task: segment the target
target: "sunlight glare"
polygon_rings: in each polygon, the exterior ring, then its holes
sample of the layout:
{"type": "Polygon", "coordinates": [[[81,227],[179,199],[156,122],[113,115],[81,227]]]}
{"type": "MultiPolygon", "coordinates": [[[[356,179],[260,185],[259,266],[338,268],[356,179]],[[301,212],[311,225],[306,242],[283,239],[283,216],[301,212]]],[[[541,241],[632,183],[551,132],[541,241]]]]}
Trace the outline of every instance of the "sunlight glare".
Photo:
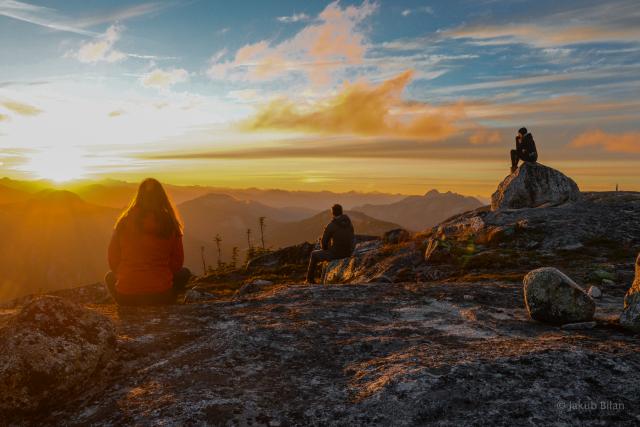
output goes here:
{"type": "Polygon", "coordinates": [[[32,154],[29,159],[20,169],[31,174],[35,177],[39,178],[52,180],[56,182],[65,182],[85,177],[88,172],[87,169],[88,164],[87,159],[82,151],[75,147],[52,147],[32,154]]]}

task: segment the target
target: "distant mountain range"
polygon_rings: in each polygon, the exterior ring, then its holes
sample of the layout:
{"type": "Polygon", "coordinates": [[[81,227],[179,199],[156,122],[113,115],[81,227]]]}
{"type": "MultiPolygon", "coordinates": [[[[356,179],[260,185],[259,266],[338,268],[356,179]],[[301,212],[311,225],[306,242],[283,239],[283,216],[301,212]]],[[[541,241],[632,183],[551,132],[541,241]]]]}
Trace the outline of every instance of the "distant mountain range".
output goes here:
{"type": "MultiPolygon", "coordinates": [[[[265,217],[265,248],[278,248],[307,241],[314,242],[322,233],[325,225],[331,220],[328,208],[316,215],[300,208],[274,208],[255,201],[240,200],[228,195],[208,194],[178,205],[178,209],[185,223],[185,253],[189,266],[200,272],[202,268],[200,248],[205,247],[206,264],[215,266],[217,262],[217,247],[214,241],[216,234],[221,236],[222,261],[229,263],[233,247],[239,247],[241,261],[243,261],[249,244],[247,230],[251,228],[251,246],[261,247],[261,236],[259,224],[259,217],[265,217]]],[[[377,220],[359,212],[352,212],[350,215],[357,234],[380,235],[399,226],[389,222],[377,220]]]]}
{"type": "MultiPolygon", "coordinates": [[[[329,207],[336,202],[341,202],[347,207],[358,201],[375,201],[347,211],[358,234],[377,235],[401,226],[411,230],[422,230],[458,213],[481,206],[477,199],[452,193],[440,193],[434,190],[422,196],[401,197],[382,193],[321,193],[250,189],[242,190],[225,190],[221,193],[210,193],[210,187],[168,185],[185,225],[185,264],[197,274],[202,272],[201,248],[203,247],[207,265],[216,266],[217,260],[216,234],[221,236],[222,261],[230,262],[233,247],[239,248],[239,260],[244,261],[248,246],[261,247],[259,217],[265,217],[265,247],[274,249],[306,241],[315,242],[331,218],[329,207]],[[249,243],[247,229],[252,230],[249,243]]],[[[110,180],[75,187],[74,192],[48,189],[46,181],[17,181],[0,178],[0,229],[3,237],[0,241],[0,300],[42,290],[60,289],[101,280],[107,269],[106,251],[115,220],[135,193],[136,184],[110,180]]]]}
{"type": "Polygon", "coordinates": [[[62,288],[99,281],[107,270],[106,250],[114,222],[119,213],[118,210],[88,204],[73,193],[66,191],[43,190],[23,201],[0,205],[0,228],[2,236],[0,240],[0,299],[8,299],[29,293],[62,288]]]}
{"type": "MultiPolygon", "coordinates": [[[[277,208],[301,207],[318,212],[329,208],[336,203],[342,204],[346,209],[365,204],[381,204],[392,203],[400,200],[406,196],[399,194],[391,194],[375,192],[367,193],[356,192],[338,193],[327,191],[314,192],[306,191],[290,191],[274,189],[236,189],[208,186],[182,186],[166,184],[165,187],[175,203],[178,204],[211,193],[228,195],[240,200],[250,200],[277,208]]],[[[77,194],[84,200],[93,204],[116,208],[122,208],[128,205],[139,184],[109,179],[96,182],[75,184],[66,188],[77,194]]],[[[0,186],[10,189],[31,193],[54,186],[46,181],[20,181],[3,178],[0,182],[0,186]]]]}
{"type": "Polygon", "coordinates": [[[450,192],[442,193],[436,190],[431,190],[423,196],[410,196],[394,203],[379,205],[368,204],[356,207],[352,210],[361,212],[371,217],[381,220],[393,222],[401,225],[409,230],[420,231],[433,226],[454,215],[477,208],[483,205],[478,199],[450,192]]]}
{"type": "MultiPolygon", "coordinates": [[[[107,268],[106,253],[114,222],[122,210],[89,203],[73,192],[60,190],[39,190],[39,185],[6,187],[0,179],[0,228],[3,238],[0,242],[0,301],[39,291],[61,289],[102,280],[107,268]]],[[[265,243],[267,247],[275,248],[317,239],[330,219],[328,208],[319,213],[314,209],[291,207],[272,207],[256,201],[240,200],[227,194],[206,194],[181,203],[177,207],[185,223],[185,264],[197,274],[202,274],[201,247],[205,247],[206,264],[216,266],[217,250],[214,239],[217,233],[221,236],[222,261],[230,262],[232,247],[238,247],[240,261],[244,261],[248,246],[247,229],[252,229],[251,245],[262,246],[258,220],[265,216],[265,243]]],[[[368,217],[361,213],[355,212],[351,214],[356,230],[360,234],[378,235],[399,225],[368,217]]],[[[109,190],[109,186],[91,191],[103,192],[109,190]]],[[[130,187],[129,198],[136,187],[130,187]]]]}

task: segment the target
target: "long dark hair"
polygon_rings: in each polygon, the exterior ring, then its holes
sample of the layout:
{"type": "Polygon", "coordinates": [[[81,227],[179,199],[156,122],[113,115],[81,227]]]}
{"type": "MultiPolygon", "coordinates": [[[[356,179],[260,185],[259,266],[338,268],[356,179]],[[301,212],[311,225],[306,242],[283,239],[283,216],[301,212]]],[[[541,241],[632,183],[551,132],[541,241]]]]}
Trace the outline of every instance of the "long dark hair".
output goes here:
{"type": "Polygon", "coordinates": [[[160,237],[167,238],[174,234],[183,235],[183,225],[171,201],[160,182],[153,178],[146,178],[140,184],[136,194],[129,206],[121,215],[116,222],[115,229],[118,230],[126,223],[132,222],[141,231],[143,218],[148,215],[154,216],[159,225],[158,234],[160,237]]]}

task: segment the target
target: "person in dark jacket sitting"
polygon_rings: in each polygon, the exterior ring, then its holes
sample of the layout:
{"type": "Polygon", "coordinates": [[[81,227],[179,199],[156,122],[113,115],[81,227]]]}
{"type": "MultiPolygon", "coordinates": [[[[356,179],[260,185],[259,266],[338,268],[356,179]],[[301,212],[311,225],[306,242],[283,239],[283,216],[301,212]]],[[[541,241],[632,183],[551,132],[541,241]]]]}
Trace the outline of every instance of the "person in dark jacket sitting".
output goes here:
{"type": "Polygon", "coordinates": [[[524,126],[518,132],[516,136],[516,149],[511,151],[511,158],[512,164],[511,169],[511,173],[515,172],[518,166],[519,161],[521,160],[525,162],[536,162],[538,158],[537,150],[531,132],[530,134],[524,126]]]}
{"type": "Polygon", "coordinates": [[[310,258],[307,274],[307,283],[315,283],[316,267],[319,262],[332,260],[349,257],[352,255],[354,248],[354,229],[350,219],[347,215],[343,214],[343,210],[341,205],[337,204],[332,207],[333,219],[325,228],[321,241],[321,249],[312,251],[310,258]]]}

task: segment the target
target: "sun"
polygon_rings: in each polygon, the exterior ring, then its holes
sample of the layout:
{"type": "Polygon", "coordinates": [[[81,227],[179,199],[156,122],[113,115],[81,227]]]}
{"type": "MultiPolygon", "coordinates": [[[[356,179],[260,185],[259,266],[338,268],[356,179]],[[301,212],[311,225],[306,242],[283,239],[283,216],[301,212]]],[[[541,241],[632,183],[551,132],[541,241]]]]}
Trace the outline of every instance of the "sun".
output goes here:
{"type": "Polygon", "coordinates": [[[53,147],[32,153],[28,160],[20,169],[38,178],[47,179],[56,182],[66,182],[83,178],[90,172],[87,168],[88,164],[85,154],[80,150],[74,147],[53,147]]]}

